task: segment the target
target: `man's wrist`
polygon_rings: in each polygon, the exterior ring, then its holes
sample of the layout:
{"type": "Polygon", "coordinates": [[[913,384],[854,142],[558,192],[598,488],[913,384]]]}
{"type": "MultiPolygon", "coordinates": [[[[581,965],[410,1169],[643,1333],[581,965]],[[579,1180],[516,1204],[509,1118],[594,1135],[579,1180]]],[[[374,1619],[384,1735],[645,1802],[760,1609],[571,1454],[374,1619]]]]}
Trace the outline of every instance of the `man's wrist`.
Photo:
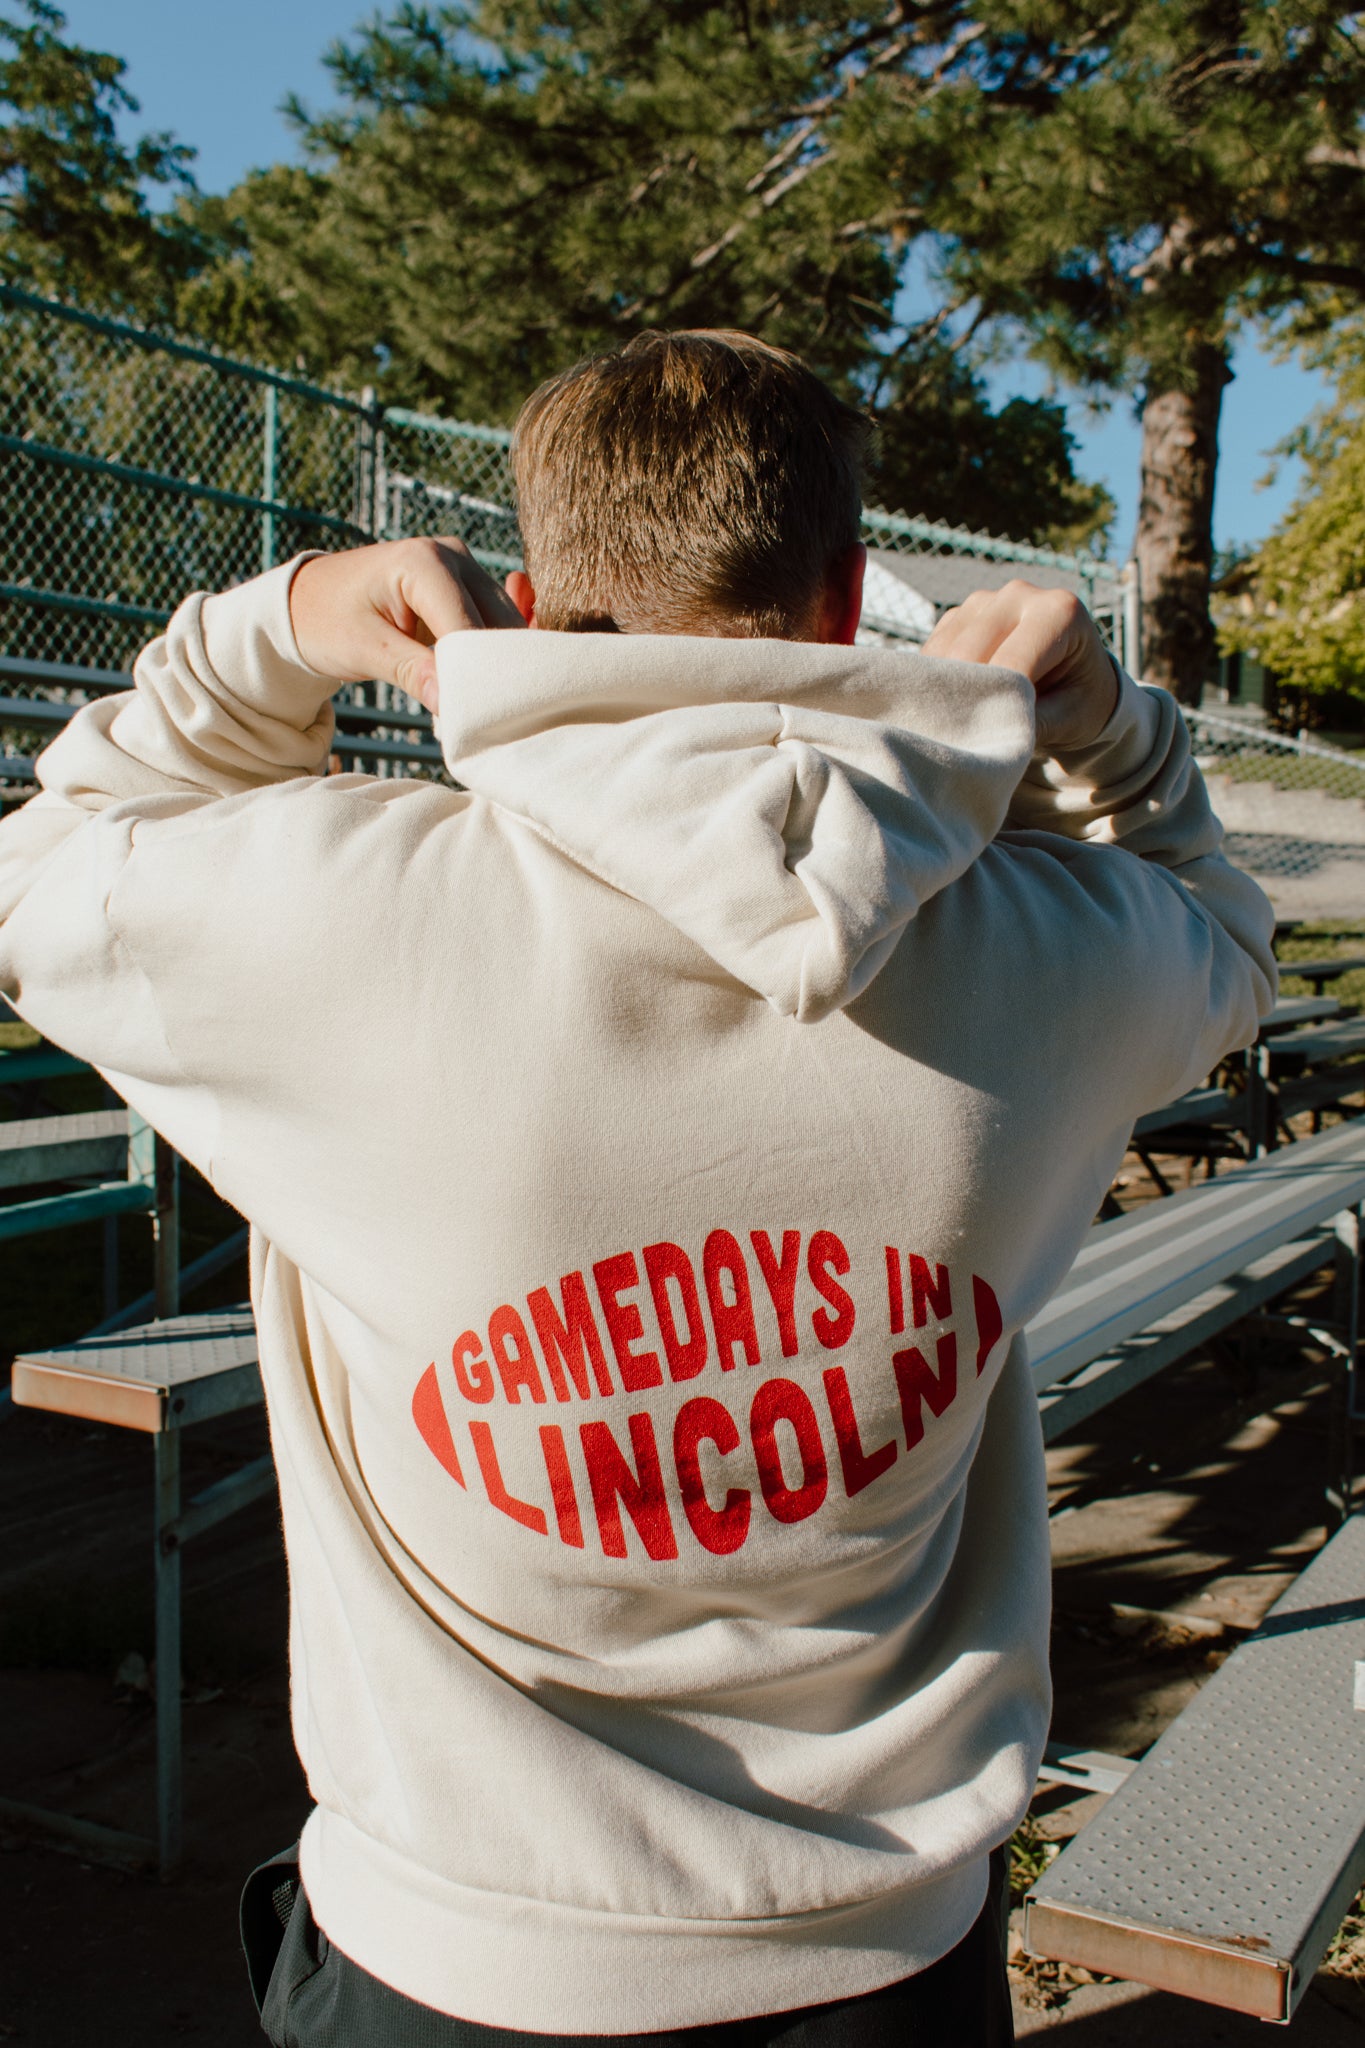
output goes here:
{"type": "Polygon", "coordinates": [[[303,732],[315,726],[338,683],[308,666],[299,647],[291,614],[290,595],[299,569],[319,551],[307,551],[246,583],[201,599],[199,630],[208,669],[240,701],[303,732]]]}

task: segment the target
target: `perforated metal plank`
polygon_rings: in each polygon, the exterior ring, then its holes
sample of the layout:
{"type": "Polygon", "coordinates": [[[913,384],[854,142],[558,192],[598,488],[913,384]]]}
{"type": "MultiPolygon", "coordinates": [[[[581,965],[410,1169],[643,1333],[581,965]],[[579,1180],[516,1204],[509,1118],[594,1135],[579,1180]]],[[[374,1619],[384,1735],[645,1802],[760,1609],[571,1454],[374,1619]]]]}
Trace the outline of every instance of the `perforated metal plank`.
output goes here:
{"type": "Polygon", "coordinates": [[[1287,2021],[1365,1872],[1365,1517],[1355,1516],[1340,1531],[1274,1607],[1259,1631],[1213,1676],[1151,1750],[1140,1767],[1041,1878],[1026,1901],[1025,1942],[1032,1952],[1198,1998],[1269,2020],[1287,2021]]]}
{"type": "Polygon", "coordinates": [[[0,1124],[0,1190],[35,1185],[56,1180],[95,1176],[106,1179],[126,1169],[129,1123],[127,1110],[112,1109],[78,1114],[14,1120],[0,1124]]]}
{"type": "Polygon", "coordinates": [[[232,1309],[165,1319],[101,1337],[86,1339],[60,1350],[15,1359],[12,1388],[14,1402],[157,1433],[261,1401],[256,1330],[249,1305],[232,1309]]]}
{"type": "Polygon", "coordinates": [[[1354,1123],[1297,1143],[1217,1178],[1091,1229],[1062,1287],[1028,1328],[1034,1385],[1041,1390],[1109,1352],[1177,1307],[1289,1240],[1306,1236],[1335,1213],[1365,1199],[1365,1128],[1354,1123]]]}
{"type": "Polygon", "coordinates": [[[1335,1237],[1328,1231],[1275,1248],[1237,1274],[1194,1297],[1104,1357],[1092,1361],[1064,1382],[1051,1386],[1039,1396],[1044,1440],[1051,1442],[1139,1384],[1187,1356],[1230,1325],[1330,1263],[1335,1255],[1335,1237]]]}

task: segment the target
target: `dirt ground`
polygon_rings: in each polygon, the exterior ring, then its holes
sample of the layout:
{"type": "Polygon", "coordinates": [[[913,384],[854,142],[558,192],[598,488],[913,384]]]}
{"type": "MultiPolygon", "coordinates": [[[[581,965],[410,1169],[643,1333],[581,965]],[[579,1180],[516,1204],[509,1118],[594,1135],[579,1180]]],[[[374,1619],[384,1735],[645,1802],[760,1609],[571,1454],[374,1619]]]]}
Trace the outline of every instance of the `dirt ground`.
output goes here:
{"type": "MultiPolygon", "coordinates": [[[[1056,1571],[1054,1732],[1085,1746],[1136,1755],[1150,1743],[1322,1541],[1327,1395],[1312,1355],[1266,1353],[1243,1341],[1132,1393],[1051,1453],[1056,1571]]],[[[259,2038],[235,1937],[236,1896],[246,1869],[296,1834],[307,1804],[288,1729],[285,1657],[286,1586],[273,1502],[262,1502],[185,1551],[187,1866],[175,1885],[117,1873],[0,1832],[0,2040],[35,2048],[246,2048],[259,2038]]],[[[144,1662],[151,1656],[151,1446],[146,1437],[14,1410],[0,1424],[0,1795],[145,1833],[153,1812],[153,1721],[144,1662]]],[[[1258,2024],[1174,1998],[1025,1965],[1014,1974],[1019,2036],[1061,2032],[1062,2048],[1189,2048],[1265,2040],[1258,2024]]],[[[1333,2048],[1365,2038],[1365,1994],[1356,1982],[1320,1976],[1293,2025],[1300,2048],[1333,2048]]],[[[265,1447],[260,1417],[235,1417],[187,1436],[187,1495],[265,1447]]],[[[1054,1788],[1035,1807],[1037,1837],[1062,1838],[1084,1820],[1086,1804],[1054,1788]]]]}

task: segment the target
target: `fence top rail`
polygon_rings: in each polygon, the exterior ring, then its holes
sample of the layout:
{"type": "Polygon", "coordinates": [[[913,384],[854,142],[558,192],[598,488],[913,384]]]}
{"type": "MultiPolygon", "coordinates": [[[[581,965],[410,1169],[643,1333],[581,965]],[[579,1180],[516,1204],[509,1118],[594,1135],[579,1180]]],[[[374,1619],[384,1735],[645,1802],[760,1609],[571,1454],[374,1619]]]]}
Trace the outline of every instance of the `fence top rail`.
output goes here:
{"type": "Polygon", "coordinates": [[[1278,732],[1244,720],[1192,707],[1184,709],[1186,720],[1193,726],[1210,728],[1214,737],[1225,735],[1243,745],[1259,749],[1277,750],[1298,756],[1317,758],[1345,766],[1357,772],[1365,772],[1365,758],[1346,749],[1334,748],[1321,743],[1278,732]]]}
{"type": "Polygon", "coordinates": [[[133,674],[129,671],[11,656],[0,654],[0,680],[24,683],[52,688],[80,688],[91,693],[125,691],[133,686],[133,674]]]}
{"type": "Polygon", "coordinates": [[[0,305],[36,312],[111,338],[125,340],[145,350],[196,363],[352,414],[375,416],[379,409],[373,404],[284,373],[105,316],[0,283],[0,305]]]}
{"type": "Polygon", "coordinates": [[[401,407],[386,406],[382,408],[383,423],[439,434],[451,439],[465,439],[509,449],[513,440],[512,430],[465,421],[453,420],[401,407]]]}
{"type": "Polygon", "coordinates": [[[864,525],[897,537],[950,548],[956,552],[974,554],[1067,571],[1093,581],[1106,580],[1117,582],[1119,574],[1112,565],[1086,553],[1069,554],[985,533],[865,506],[862,515],[864,525]]]}
{"type": "Polygon", "coordinates": [[[78,593],[47,590],[25,584],[0,582],[0,600],[70,611],[105,615],[129,622],[162,625],[168,623],[173,613],[165,609],[121,602],[115,599],[97,598],[78,593]]]}

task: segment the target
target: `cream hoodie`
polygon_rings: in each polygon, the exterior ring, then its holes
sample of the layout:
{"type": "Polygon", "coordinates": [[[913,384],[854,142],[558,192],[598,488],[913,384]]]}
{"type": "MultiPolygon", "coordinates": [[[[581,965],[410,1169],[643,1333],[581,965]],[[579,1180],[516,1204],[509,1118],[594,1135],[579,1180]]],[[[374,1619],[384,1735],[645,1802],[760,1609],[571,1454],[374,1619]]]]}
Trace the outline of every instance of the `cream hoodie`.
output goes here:
{"type": "Polygon", "coordinates": [[[470,632],[439,644],[440,736],[460,792],[415,781],[326,776],[330,685],[302,666],[288,621],[289,566],[219,598],[191,597],[138,663],[135,691],[84,708],[40,759],[41,794],[0,829],[0,975],[23,1015],[107,1076],[253,1223],[252,1283],[291,1570],[294,1728],[317,1808],[303,1835],[303,1874],[321,1927],[357,1963],[415,1999],[474,2021],[536,2031],[624,2033],[707,2023],[865,1992],[930,1964],[963,1936],[983,1903],[987,1858],[1025,1808],[1048,1725],[1048,1553],[1039,1429],[1020,1332],[1066,1273],[1141,1112],[1176,1095],[1252,1034],[1273,990],[1269,905],[1228,865],[1174,704],[1125,680],[1113,721],[1085,754],[1032,765],[1032,691],[1018,675],[898,651],[699,639],[470,632]]]}

